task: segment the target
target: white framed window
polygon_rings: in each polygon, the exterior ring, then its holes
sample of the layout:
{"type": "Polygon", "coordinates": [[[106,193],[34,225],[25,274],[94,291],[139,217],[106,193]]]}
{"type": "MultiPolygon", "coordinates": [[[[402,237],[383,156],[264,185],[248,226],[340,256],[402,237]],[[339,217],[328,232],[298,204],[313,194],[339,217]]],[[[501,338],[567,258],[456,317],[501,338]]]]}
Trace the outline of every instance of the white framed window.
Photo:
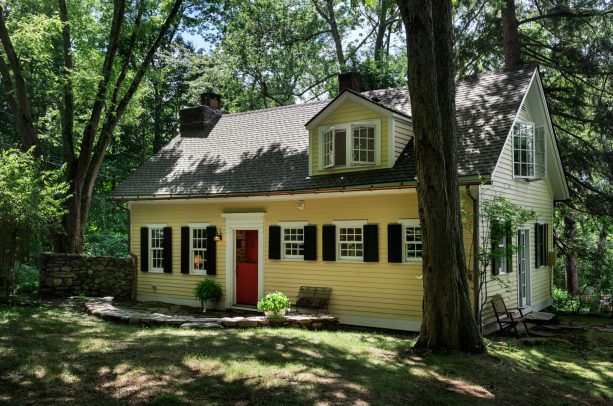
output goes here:
{"type": "Polygon", "coordinates": [[[338,260],[345,261],[363,262],[364,246],[363,226],[368,222],[364,220],[358,220],[356,221],[338,221],[332,222],[336,225],[337,251],[337,256],[338,260]]]}
{"type": "MultiPolygon", "coordinates": [[[[499,255],[493,263],[498,267],[498,274],[500,275],[507,274],[507,259],[505,256],[499,255]]],[[[506,237],[504,236],[497,241],[498,251],[502,253],[507,251],[507,244],[506,237]]]]}
{"type": "Polygon", "coordinates": [[[535,128],[534,123],[517,122],[513,128],[513,161],[514,175],[516,178],[531,179],[535,178],[536,155],[535,150],[535,128]]]}
{"type": "Polygon", "coordinates": [[[304,227],[309,223],[305,222],[280,222],[281,230],[281,250],[283,259],[304,259],[304,227]]]}
{"type": "Polygon", "coordinates": [[[421,262],[423,253],[422,246],[423,248],[422,232],[419,219],[402,219],[398,222],[403,226],[403,258],[404,262],[421,262]]]}
{"type": "Polygon", "coordinates": [[[494,251],[492,253],[493,257],[492,262],[492,267],[497,267],[497,275],[503,275],[508,273],[507,266],[507,238],[510,231],[508,230],[509,224],[504,222],[504,218],[497,221],[494,221],[490,232],[492,237],[494,251]]]}
{"type": "Polygon", "coordinates": [[[155,272],[162,273],[164,270],[163,264],[164,260],[164,229],[165,225],[156,224],[152,224],[147,226],[149,231],[149,261],[150,267],[149,272],[155,272]]]}
{"type": "Polygon", "coordinates": [[[369,120],[323,126],[319,128],[320,158],[320,169],[331,168],[370,165],[376,165],[380,164],[381,138],[381,119],[369,120]]]}
{"type": "Polygon", "coordinates": [[[375,164],[375,125],[370,125],[359,124],[352,126],[352,162],[358,164],[375,164]]]}
{"type": "Polygon", "coordinates": [[[196,223],[192,224],[188,224],[190,231],[190,256],[193,260],[190,270],[190,274],[201,275],[206,275],[206,255],[208,242],[207,239],[207,231],[208,223],[196,223]]]}

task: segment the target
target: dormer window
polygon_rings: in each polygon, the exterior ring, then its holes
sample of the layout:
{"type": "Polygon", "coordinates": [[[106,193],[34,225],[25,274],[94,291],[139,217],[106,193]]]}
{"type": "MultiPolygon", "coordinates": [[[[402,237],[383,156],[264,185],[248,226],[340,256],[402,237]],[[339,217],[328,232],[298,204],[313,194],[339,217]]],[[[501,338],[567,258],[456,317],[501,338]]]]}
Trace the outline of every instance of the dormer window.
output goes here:
{"type": "Polygon", "coordinates": [[[359,122],[325,126],[320,127],[319,131],[320,135],[320,149],[321,153],[320,168],[330,168],[345,167],[367,165],[378,165],[380,162],[380,120],[368,120],[359,122]]]}

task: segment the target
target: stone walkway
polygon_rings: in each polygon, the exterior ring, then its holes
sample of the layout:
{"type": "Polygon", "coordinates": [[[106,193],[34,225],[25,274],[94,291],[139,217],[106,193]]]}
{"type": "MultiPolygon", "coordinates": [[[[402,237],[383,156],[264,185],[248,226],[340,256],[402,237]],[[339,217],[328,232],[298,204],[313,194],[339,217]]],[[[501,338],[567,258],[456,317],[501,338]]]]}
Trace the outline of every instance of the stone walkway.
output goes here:
{"type": "Polygon", "coordinates": [[[334,329],[338,324],[337,318],[330,315],[289,315],[281,319],[270,319],[260,315],[256,316],[218,317],[195,316],[178,314],[166,314],[113,306],[113,297],[103,297],[101,298],[90,298],[85,303],[85,308],[88,314],[107,320],[132,324],[176,326],[188,329],[210,329],[262,327],[266,326],[275,327],[297,327],[311,329],[334,329]]]}

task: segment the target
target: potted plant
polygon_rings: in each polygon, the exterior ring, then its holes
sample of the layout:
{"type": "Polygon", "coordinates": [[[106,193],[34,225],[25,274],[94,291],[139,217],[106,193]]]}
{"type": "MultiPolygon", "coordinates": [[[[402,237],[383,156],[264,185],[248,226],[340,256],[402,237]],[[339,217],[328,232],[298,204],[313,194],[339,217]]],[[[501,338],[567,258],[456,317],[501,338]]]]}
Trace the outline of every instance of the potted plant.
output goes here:
{"type": "Polygon", "coordinates": [[[284,294],[280,292],[274,292],[267,295],[262,299],[258,302],[257,307],[262,312],[269,318],[281,318],[285,316],[285,312],[290,308],[290,301],[288,297],[284,294]]]}
{"type": "Polygon", "coordinates": [[[217,302],[221,299],[223,293],[221,286],[218,282],[210,278],[206,278],[198,283],[194,289],[193,293],[196,298],[200,300],[202,311],[203,313],[206,312],[206,304],[208,300],[211,300],[217,302]]]}

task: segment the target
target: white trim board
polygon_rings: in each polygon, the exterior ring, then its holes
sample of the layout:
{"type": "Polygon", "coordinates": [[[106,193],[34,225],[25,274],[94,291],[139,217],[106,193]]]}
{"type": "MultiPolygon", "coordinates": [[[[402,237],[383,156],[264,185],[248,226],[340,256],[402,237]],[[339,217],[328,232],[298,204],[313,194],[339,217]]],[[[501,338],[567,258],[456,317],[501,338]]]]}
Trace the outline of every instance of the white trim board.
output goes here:
{"type": "Polygon", "coordinates": [[[225,308],[233,307],[236,303],[235,278],[236,273],[235,242],[235,231],[240,230],[253,230],[258,231],[258,301],[264,296],[264,253],[265,238],[264,227],[264,217],[266,213],[260,212],[252,213],[224,213],[220,215],[226,219],[226,282],[225,308]]]}

